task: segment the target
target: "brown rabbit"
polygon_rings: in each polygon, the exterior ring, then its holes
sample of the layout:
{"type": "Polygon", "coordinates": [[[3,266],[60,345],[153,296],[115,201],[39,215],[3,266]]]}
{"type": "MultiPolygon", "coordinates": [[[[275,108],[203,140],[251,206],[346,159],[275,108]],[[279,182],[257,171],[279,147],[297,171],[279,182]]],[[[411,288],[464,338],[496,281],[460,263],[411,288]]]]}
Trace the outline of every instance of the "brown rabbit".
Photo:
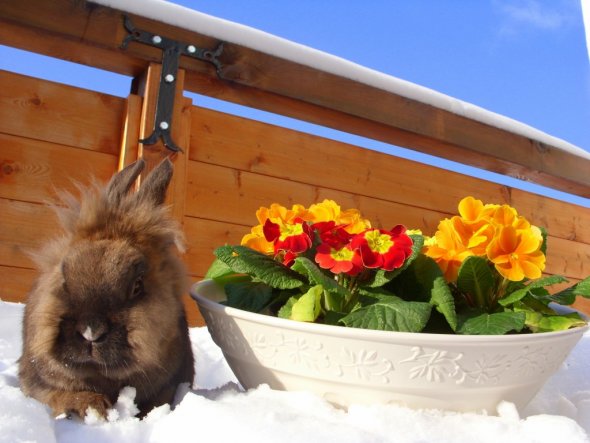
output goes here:
{"type": "Polygon", "coordinates": [[[168,216],[162,204],[172,175],[172,162],[165,160],[146,178],[136,193],[128,192],[145,166],[142,159],[116,174],[104,190],[96,186],[84,191],[80,204],[70,196],[65,198],[68,207],[57,210],[65,233],[63,237],[50,244],[37,256],[41,274],[31,292],[25,309],[23,333],[23,354],[20,360],[19,376],[24,393],[49,405],[56,415],[76,413],[83,418],[89,406],[104,416],[122,388],[129,385],[136,388],[136,400],[142,416],[158,405],[172,402],[178,385],[185,382],[192,383],[194,375],[193,358],[181,296],[185,289],[186,272],[174,249],[183,249],[182,236],[177,226],[168,216]]]}

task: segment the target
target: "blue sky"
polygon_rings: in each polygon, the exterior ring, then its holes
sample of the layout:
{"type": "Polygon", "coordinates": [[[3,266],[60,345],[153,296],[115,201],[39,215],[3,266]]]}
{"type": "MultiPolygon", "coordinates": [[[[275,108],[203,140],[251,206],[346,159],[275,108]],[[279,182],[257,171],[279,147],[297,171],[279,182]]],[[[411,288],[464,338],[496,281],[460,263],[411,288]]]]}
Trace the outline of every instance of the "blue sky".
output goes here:
{"type": "MultiPolygon", "coordinates": [[[[580,0],[368,0],[363,3],[350,0],[250,0],[174,0],[179,4],[219,17],[247,25],[350,60],[363,65],[427,87],[515,119],[590,151],[590,65],[585,40],[580,0]]],[[[91,71],[86,68],[31,56],[20,51],[0,46],[0,68],[125,96],[129,88],[129,78],[91,71]]],[[[195,104],[215,107],[335,138],[425,162],[432,162],[433,158],[343,134],[194,96],[195,104]]],[[[487,174],[489,179],[543,193],[547,191],[487,174]]],[[[479,175],[479,171],[444,162],[443,166],[473,175],[479,175]]],[[[590,200],[551,193],[557,197],[590,207],[590,200]]]]}

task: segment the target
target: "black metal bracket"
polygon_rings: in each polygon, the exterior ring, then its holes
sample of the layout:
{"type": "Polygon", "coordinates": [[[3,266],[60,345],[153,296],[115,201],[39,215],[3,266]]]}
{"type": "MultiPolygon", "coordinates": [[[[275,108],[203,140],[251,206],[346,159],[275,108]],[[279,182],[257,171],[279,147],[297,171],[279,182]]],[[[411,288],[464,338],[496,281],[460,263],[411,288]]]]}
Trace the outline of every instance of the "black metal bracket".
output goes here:
{"type": "Polygon", "coordinates": [[[158,92],[153,132],[149,137],[140,140],[142,144],[149,145],[154,144],[161,138],[166,148],[174,152],[183,151],[172,141],[171,134],[172,115],[174,106],[175,88],[180,57],[184,55],[190,57],[213,64],[215,66],[217,75],[221,77],[222,64],[218,58],[223,50],[223,43],[219,44],[215,50],[202,49],[191,44],[171,39],[144,30],[136,29],[128,15],[124,17],[124,25],[129,34],[124,39],[120,47],[125,50],[130,42],[138,42],[162,49],[162,70],[158,92]]]}

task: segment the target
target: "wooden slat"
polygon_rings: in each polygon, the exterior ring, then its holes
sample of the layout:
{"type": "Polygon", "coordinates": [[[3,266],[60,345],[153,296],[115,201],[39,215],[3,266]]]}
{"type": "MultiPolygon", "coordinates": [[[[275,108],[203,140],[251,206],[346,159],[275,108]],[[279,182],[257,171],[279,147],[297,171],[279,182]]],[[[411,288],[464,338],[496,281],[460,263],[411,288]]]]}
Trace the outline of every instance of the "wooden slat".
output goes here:
{"type": "Polygon", "coordinates": [[[504,186],[480,180],[396,157],[292,130],[197,107],[193,113],[192,158],[241,170],[276,176],[286,179],[374,197],[451,213],[456,211],[458,201],[464,196],[466,189],[476,191],[477,196],[488,201],[504,202],[507,194],[504,186]],[[445,183],[442,193],[440,183],[445,183]]]}
{"type": "MultiPolygon", "coordinates": [[[[220,89],[228,97],[259,107],[272,106],[274,111],[289,115],[297,111],[304,120],[330,122],[340,129],[366,135],[378,132],[382,140],[509,175],[522,177],[563,190],[590,197],[590,161],[548,145],[477,122],[438,108],[343,77],[298,64],[233,43],[227,43],[221,58],[224,66],[222,74],[225,81],[219,83],[210,65],[183,57],[181,67],[186,70],[186,87],[196,92],[218,94],[220,89]],[[349,115],[367,123],[347,125],[349,115]]],[[[121,13],[108,8],[90,5],[84,1],[60,0],[49,2],[42,0],[26,0],[19,2],[1,2],[0,17],[4,18],[5,26],[0,26],[0,42],[120,72],[137,75],[137,70],[160,57],[159,51],[145,45],[133,44],[123,53],[119,48],[124,32],[121,23],[121,13]],[[46,31],[41,39],[32,37],[38,29],[46,31]],[[29,38],[20,38],[20,34],[28,34],[29,38]]],[[[203,47],[214,47],[217,42],[213,39],[152,20],[132,15],[137,27],[154,31],[172,38],[193,42],[203,47]]]]}
{"type": "Polygon", "coordinates": [[[590,243],[590,209],[533,194],[453,172],[311,135],[202,108],[194,107],[193,112],[193,127],[191,139],[191,158],[200,161],[258,173],[391,201],[455,215],[458,202],[467,195],[473,195],[488,203],[511,204],[534,224],[546,227],[553,236],[590,243]]]}
{"type": "MultiPolygon", "coordinates": [[[[183,222],[184,212],[187,166],[190,147],[191,115],[192,103],[190,99],[183,97],[184,85],[184,70],[179,70],[176,76],[174,106],[170,123],[172,141],[185,152],[175,153],[166,147],[161,139],[152,145],[139,144],[138,156],[143,158],[146,163],[146,168],[142,174],[142,178],[147,174],[165,158],[170,157],[174,163],[174,174],[168,192],[166,203],[171,206],[175,217],[179,222],[183,222]]],[[[162,73],[162,65],[155,63],[151,63],[143,79],[142,91],[143,99],[139,131],[140,139],[148,138],[154,130],[154,124],[159,91],[159,86],[162,73]]]]}
{"type": "Polygon", "coordinates": [[[117,155],[124,113],[124,100],[113,96],[15,74],[0,70],[0,132],[40,140],[117,155]]]}
{"type": "Polygon", "coordinates": [[[239,244],[243,235],[249,231],[249,227],[234,224],[191,217],[185,217],[184,228],[187,239],[187,251],[184,259],[187,264],[189,274],[194,282],[196,276],[201,277],[205,275],[209,267],[214,259],[213,250],[217,247],[227,244],[239,244]]]}
{"type": "MultiPolygon", "coordinates": [[[[167,203],[172,205],[172,211],[176,220],[183,224],[186,211],[186,203],[187,180],[190,150],[190,139],[192,120],[191,116],[193,107],[191,99],[180,96],[175,101],[176,104],[173,119],[173,129],[172,134],[173,140],[183,148],[184,152],[176,154],[171,157],[174,162],[174,173],[173,178],[168,190],[167,203]]],[[[182,94],[182,89],[179,93],[182,94]]]]}
{"type": "Polygon", "coordinates": [[[100,181],[107,181],[116,170],[117,158],[111,155],[67,147],[61,145],[8,135],[0,134],[0,144],[2,148],[2,156],[0,160],[0,198],[40,203],[55,202],[57,190],[75,191],[74,183],[88,184],[93,177],[100,181]]]}
{"type": "Polygon", "coordinates": [[[583,297],[578,297],[572,307],[584,313],[589,316],[590,316],[590,299],[582,298],[583,297]]]}
{"type": "Polygon", "coordinates": [[[51,209],[44,205],[0,199],[0,214],[2,214],[2,221],[0,231],[0,265],[27,268],[35,268],[34,264],[28,254],[37,250],[47,241],[59,233],[55,216],[51,209]]]}
{"type": "Polygon", "coordinates": [[[335,200],[344,208],[358,208],[365,217],[372,220],[375,226],[391,228],[395,224],[401,223],[410,227],[435,230],[442,213],[426,210],[344,192],[243,171],[192,161],[189,165],[186,214],[191,216],[246,225],[256,224],[255,211],[262,206],[268,206],[274,202],[287,206],[297,203],[307,206],[327,198],[335,200]]]}
{"type": "Polygon", "coordinates": [[[120,170],[137,160],[139,156],[140,122],[143,99],[139,96],[131,93],[126,100],[125,113],[122,136],[121,137],[118,170],[120,170]]]}
{"type": "Polygon", "coordinates": [[[38,275],[36,270],[24,268],[18,268],[0,265],[0,299],[4,301],[15,302],[25,302],[27,294],[30,290],[37,275],[38,275]]]}

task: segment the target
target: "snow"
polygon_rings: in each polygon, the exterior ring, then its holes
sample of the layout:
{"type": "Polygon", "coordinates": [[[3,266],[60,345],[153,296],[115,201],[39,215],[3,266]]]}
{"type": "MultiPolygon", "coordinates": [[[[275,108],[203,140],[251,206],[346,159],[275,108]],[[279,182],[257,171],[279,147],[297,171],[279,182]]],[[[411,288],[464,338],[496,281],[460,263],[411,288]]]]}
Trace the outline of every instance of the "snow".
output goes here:
{"type": "Polygon", "coordinates": [[[95,3],[155,20],[202,34],[225,42],[237,44],[303,65],[351,79],[374,87],[384,91],[396,94],[511,132],[555,147],[586,159],[590,159],[590,153],[579,147],[545,133],[525,124],[433,90],[365,67],[344,59],[273,35],[253,28],[205,14],[180,5],[170,3],[163,0],[89,0],[95,3]]]}
{"type": "Polygon", "coordinates": [[[134,403],[135,390],[130,387],[122,390],[117,403],[105,422],[92,413],[83,421],[51,416],[47,407],[23,395],[19,388],[17,361],[21,351],[21,324],[24,305],[0,301],[0,443],[33,442],[80,442],[91,443],[114,442],[190,442],[194,441],[287,442],[389,442],[412,443],[436,441],[441,443],[502,442],[553,442],[559,439],[569,443],[590,442],[590,380],[586,375],[590,366],[590,333],[586,334],[557,374],[553,376],[525,410],[520,414],[512,403],[505,402],[499,405],[497,416],[436,410],[415,410],[393,405],[352,405],[347,412],[333,407],[321,398],[310,393],[273,391],[265,385],[244,393],[227,365],[220,350],[212,341],[206,328],[192,328],[191,334],[196,360],[196,382],[192,390],[183,385],[178,391],[175,409],[165,405],[155,409],[142,420],[136,418],[137,409],[134,403]]]}

